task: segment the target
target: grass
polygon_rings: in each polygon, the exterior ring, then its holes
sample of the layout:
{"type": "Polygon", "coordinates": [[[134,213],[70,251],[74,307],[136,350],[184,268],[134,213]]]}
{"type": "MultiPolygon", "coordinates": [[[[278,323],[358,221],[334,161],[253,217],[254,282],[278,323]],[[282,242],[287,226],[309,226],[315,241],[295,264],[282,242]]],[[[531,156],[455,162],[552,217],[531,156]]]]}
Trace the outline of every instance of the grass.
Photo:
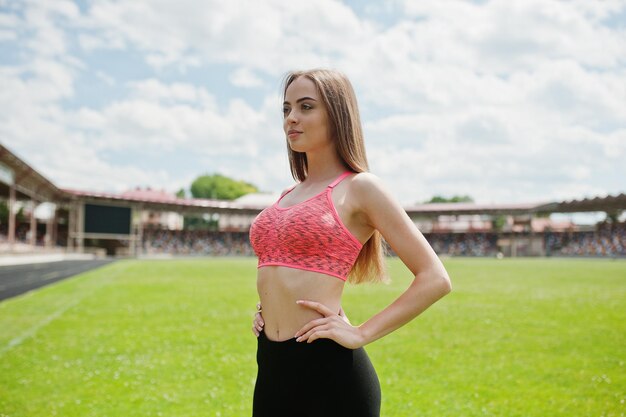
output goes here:
{"type": "MultiPolygon", "coordinates": [[[[45,416],[84,417],[93,416],[249,416],[256,371],[256,340],[250,329],[256,302],[255,260],[226,258],[165,261],[121,261],[0,303],[0,417],[45,416]]],[[[521,259],[516,260],[450,259],[444,262],[453,280],[453,292],[411,323],[366,347],[379,376],[383,393],[382,416],[623,416],[626,412],[626,262],[605,260],[521,259]]],[[[361,323],[393,301],[410,283],[412,276],[399,261],[390,260],[391,285],[346,286],[343,305],[352,323],[361,323]]]]}

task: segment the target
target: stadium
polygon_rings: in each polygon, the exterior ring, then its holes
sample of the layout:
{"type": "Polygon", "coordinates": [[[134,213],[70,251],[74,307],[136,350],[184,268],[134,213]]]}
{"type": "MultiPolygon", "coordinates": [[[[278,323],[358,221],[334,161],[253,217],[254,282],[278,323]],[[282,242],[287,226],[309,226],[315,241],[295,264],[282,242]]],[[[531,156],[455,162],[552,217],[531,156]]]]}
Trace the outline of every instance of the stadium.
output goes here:
{"type": "MultiPolygon", "coordinates": [[[[247,236],[251,222],[258,213],[273,202],[276,196],[271,194],[248,195],[234,201],[178,198],[162,191],[138,189],[119,194],[59,188],[0,143],[1,198],[7,203],[7,216],[0,225],[0,244],[4,253],[74,253],[116,257],[173,256],[178,255],[253,256],[247,236]],[[196,216],[218,220],[212,230],[182,230],[183,216],[196,216]],[[34,208],[45,202],[54,207],[46,219],[37,219],[34,208]],[[16,207],[24,207],[23,215],[18,219],[16,207]]],[[[440,256],[554,256],[626,258],[626,223],[622,215],[626,206],[626,194],[578,200],[507,204],[439,203],[408,206],[405,210],[440,256]],[[551,221],[550,214],[605,213],[605,219],[594,225],[577,225],[572,220],[551,221]]]]}
{"type": "MultiPolygon", "coordinates": [[[[254,351],[256,343],[248,328],[257,298],[254,287],[255,261],[247,236],[251,220],[277,196],[249,195],[234,201],[177,198],[160,191],[135,189],[121,194],[59,188],[8,148],[0,144],[0,194],[8,209],[1,225],[0,310],[0,416],[211,415],[249,416],[255,373],[254,351]],[[211,230],[182,229],[184,215],[214,220],[211,230]],[[39,219],[34,208],[45,203],[54,208],[39,219]],[[64,263],[66,270],[47,269],[64,263]]],[[[451,296],[411,324],[367,348],[382,376],[383,415],[479,416],[484,415],[528,416],[624,415],[624,322],[626,227],[623,218],[626,194],[578,200],[507,204],[446,203],[404,207],[449,269],[455,288],[451,296]],[[591,226],[550,220],[550,214],[606,212],[605,220],[591,226]]],[[[393,283],[383,288],[367,285],[346,287],[344,308],[353,322],[360,323],[391,302],[414,278],[390,252],[387,264],[393,283]]]]}
{"type": "Polygon", "coordinates": [[[319,2],[200,2],[91,0],[21,1],[0,1],[0,417],[246,417],[265,406],[290,407],[288,412],[261,412],[264,417],[372,416],[381,417],[622,417],[626,415],[626,82],[626,1],[494,0],[444,2],[327,0],[319,2]],[[291,302],[303,298],[329,306],[331,335],[352,346],[363,344],[378,376],[380,392],[372,373],[355,378],[343,365],[366,369],[364,360],[312,360],[282,351],[271,354],[253,321],[262,301],[268,334],[287,346],[318,351],[330,342],[297,345],[291,337],[313,312],[291,302]],[[305,151],[308,178],[280,209],[306,202],[307,193],[345,178],[323,181],[345,166],[371,171],[389,193],[375,200],[376,179],[366,174],[343,183],[333,197],[290,211],[258,234],[259,214],[278,200],[280,191],[293,184],[289,169],[305,174],[292,153],[305,151]],[[347,265],[337,277],[368,278],[360,267],[350,270],[348,260],[375,247],[377,283],[340,282],[331,276],[308,275],[296,266],[347,265]],[[350,79],[340,90],[313,87],[290,71],[310,68],[338,69],[350,79]],[[263,252],[307,250],[281,268],[270,268],[263,252]],[[366,142],[351,151],[331,147],[351,135],[366,142]],[[388,239],[386,258],[380,256],[378,235],[367,241],[373,225],[388,239]],[[320,224],[332,224],[333,233],[314,233],[320,224]],[[369,246],[366,251],[349,244],[353,237],[369,246]],[[337,112],[346,98],[353,102],[347,112],[337,112]],[[356,226],[341,220],[347,210],[356,226]],[[268,361],[281,366],[268,372],[268,361]]]}

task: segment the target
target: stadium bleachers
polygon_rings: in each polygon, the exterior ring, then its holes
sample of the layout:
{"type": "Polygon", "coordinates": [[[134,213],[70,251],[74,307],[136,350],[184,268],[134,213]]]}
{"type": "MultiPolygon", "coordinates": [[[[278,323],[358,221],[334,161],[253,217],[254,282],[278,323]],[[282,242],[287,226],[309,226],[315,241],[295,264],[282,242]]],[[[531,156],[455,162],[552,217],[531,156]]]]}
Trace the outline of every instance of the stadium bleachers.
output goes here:
{"type": "MultiPolygon", "coordinates": [[[[247,232],[241,231],[222,232],[203,230],[186,230],[144,229],[142,247],[145,254],[199,255],[222,256],[253,256],[254,253],[250,245],[247,232]]],[[[543,232],[543,237],[546,256],[555,256],[626,257],[626,223],[599,223],[594,231],[543,232]]],[[[498,252],[498,233],[471,232],[469,233],[428,233],[424,235],[437,254],[453,256],[495,256],[498,252]]],[[[22,224],[16,228],[16,241],[24,243],[28,241],[28,225],[22,224]]],[[[58,232],[56,247],[66,246],[67,231],[62,229],[58,232]]],[[[0,225],[0,242],[6,242],[7,231],[5,225],[0,225]]],[[[37,234],[37,246],[44,246],[43,233],[37,234]]],[[[389,250],[389,254],[393,256],[393,251],[389,250]]]]}
{"type": "Polygon", "coordinates": [[[559,233],[551,232],[545,232],[544,237],[546,252],[548,255],[575,256],[598,256],[603,257],[626,256],[626,223],[600,223],[596,228],[596,230],[591,232],[563,232],[559,233]]]}
{"type": "Polygon", "coordinates": [[[497,235],[494,233],[435,233],[431,234],[425,234],[425,237],[438,255],[443,254],[453,256],[492,256],[496,254],[498,250],[497,243],[497,235]]]}
{"type": "Polygon", "coordinates": [[[159,254],[164,253],[171,254],[227,256],[237,255],[238,256],[249,256],[254,254],[250,245],[247,232],[222,232],[202,230],[165,230],[161,229],[151,230],[144,230],[143,239],[143,247],[146,254],[159,254]]]}
{"type": "MultiPolygon", "coordinates": [[[[249,243],[247,232],[174,231],[157,230],[144,232],[144,249],[149,253],[228,255],[254,255],[249,243]]],[[[603,223],[598,225],[597,230],[593,232],[545,232],[543,236],[547,255],[556,256],[597,256],[601,257],[626,256],[626,223],[611,224],[603,223]]],[[[495,233],[433,233],[424,235],[437,254],[453,256],[495,256],[498,252],[497,240],[499,236],[495,233]]],[[[389,255],[395,255],[390,250],[389,255]]]]}

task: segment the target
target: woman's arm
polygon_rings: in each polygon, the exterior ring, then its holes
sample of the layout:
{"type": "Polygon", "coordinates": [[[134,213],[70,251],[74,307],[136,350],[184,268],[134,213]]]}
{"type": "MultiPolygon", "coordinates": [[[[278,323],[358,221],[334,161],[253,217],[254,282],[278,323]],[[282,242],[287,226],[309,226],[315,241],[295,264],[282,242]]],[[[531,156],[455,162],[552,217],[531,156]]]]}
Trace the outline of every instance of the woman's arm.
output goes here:
{"type": "Polygon", "coordinates": [[[450,279],[443,265],[424,237],[397,201],[390,195],[377,177],[368,173],[361,173],[354,178],[351,184],[350,193],[355,202],[355,211],[362,216],[371,230],[377,229],[415,277],[411,284],[393,303],[358,327],[348,326],[337,321],[333,314],[323,305],[309,301],[298,302],[304,307],[311,308],[323,314],[324,318],[311,321],[297,333],[298,340],[310,342],[321,337],[330,338],[347,347],[354,348],[370,343],[392,332],[413,319],[435,302],[451,291],[450,279]]]}
{"type": "Polygon", "coordinates": [[[379,231],[391,247],[415,277],[409,287],[389,306],[359,326],[365,344],[370,343],[392,332],[413,319],[442,297],[451,291],[451,282],[446,270],[437,255],[398,202],[386,190],[379,179],[370,173],[362,173],[355,178],[353,184],[357,200],[371,227],[379,231]]]}

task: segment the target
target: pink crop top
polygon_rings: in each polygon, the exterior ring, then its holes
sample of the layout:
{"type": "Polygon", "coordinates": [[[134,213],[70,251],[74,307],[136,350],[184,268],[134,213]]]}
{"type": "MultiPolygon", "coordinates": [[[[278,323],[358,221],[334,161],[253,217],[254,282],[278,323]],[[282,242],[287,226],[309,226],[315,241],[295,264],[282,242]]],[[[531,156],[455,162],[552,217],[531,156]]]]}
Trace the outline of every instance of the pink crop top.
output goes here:
{"type": "Polygon", "coordinates": [[[256,217],[250,229],[250,241],[254,250],[258,257],[258,268],[271,265],[281,266],[310,271],[318,272],[339,278],[345,281],[356,260],[363,245],[355,237],[344,225],[338,214],[331,197],[332,189],[352,172],[346,171],[320,193],[300,203],[287,207],[278,207],[279,203],[295,186],[288,190],[271,206],[266,208],[256,217]]]}

